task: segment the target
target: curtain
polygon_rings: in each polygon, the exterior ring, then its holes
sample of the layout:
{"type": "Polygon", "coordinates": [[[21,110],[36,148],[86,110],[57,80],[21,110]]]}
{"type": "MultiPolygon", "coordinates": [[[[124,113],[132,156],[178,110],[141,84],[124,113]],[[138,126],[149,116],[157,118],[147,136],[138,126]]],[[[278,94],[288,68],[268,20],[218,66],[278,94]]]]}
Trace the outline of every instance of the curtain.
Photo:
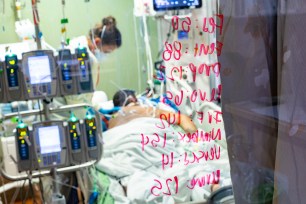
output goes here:
{"type": "Polygon", "coordinates": [[[231,168],[231,173],[236,203],[306,203],[306,195],[303,185],[306,181],[306,135],[305,131],[306,119],[306,92],[304,86],[306,82],[305,78],[306,74],[305,62],[306,56],[304,49],[306,42],[306,3],[300,0],[219,0],[219,14],[224,14],[223,29],[222,35],[217,31],[217,39],[223,43],[222,52],[218,59],[222,67],[221,77],[222,91],[222,108],[231,168]]]}

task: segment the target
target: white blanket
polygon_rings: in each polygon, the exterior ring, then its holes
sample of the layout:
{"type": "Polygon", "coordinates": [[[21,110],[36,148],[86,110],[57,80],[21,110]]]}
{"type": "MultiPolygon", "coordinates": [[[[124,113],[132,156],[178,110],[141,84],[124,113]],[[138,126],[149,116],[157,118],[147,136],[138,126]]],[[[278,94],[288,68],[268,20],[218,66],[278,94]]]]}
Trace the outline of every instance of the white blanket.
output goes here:
{"type": "MultiPolygon", "coordinates": [[[[113,177],[120,179],[122,184],[127,186],[127,197],[120,195],[116,192],[110,192],[118,203],[166,203],[168,204],[193,200],[202,200],[210,194],[210,185],[204,185],[204,177],[219,170],[221,175],[220,182],[224,182],[225,178],[229,178],[229,164],[226,150],[214,141],[185,142],[181,141],[182,131],[181,134],[171,126],[165,129],[160,129],[155,125],[160,124],[160,119],[150,118],[137,118],[125,124],[109,130],[103,134],[104,142],[104,151],[102,159],[96,165],[98,169],[113,177]],[[206,161],[202,153],[206,152],[210,153],[215,149],[217,154],[220,147],[220,158],[206,161]],[[192,152],[199,158],[199,162],[190,163],[194,159],[192,152]],[[164,153],[164,163],[170,159],[168,165],[164,164],[164,170],[162,167],[162,158],[164,153]],[[172,168],[170,167],[171,155],[173,155],[173,164],[172,168]],[[187,186],[192,187],[193,183],[194,189],[190,190],[187,186]],[[186,155],[189,155],[188,159],[184,159],[186,155]],[[198,185],[202,181],[202,188],[198,185]],[[177,184],[174,180],[177,179],[177,184]]],[[[116,184],[116,180],[112,180],[111,184],[116,184]]]]}

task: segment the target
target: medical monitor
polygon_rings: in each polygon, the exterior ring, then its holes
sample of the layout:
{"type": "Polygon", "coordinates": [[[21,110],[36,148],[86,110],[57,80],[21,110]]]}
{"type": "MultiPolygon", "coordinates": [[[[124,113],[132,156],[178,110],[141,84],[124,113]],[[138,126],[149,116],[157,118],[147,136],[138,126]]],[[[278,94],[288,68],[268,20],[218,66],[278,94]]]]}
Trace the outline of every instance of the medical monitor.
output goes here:
{"type": "Polygon", "coordinates": [[[49,57],[47,56],[34,56],[28,58],[28,65],[30,77],[30,83],[33,84],[49,83],[52,81],[51,76],[51,70],[50,66],[49,57]]]}
{"type": "Polygon", "coordinates": [[[33,99],[44,99],[47,97],[54,97],[59,96],[59,90],[58,92],[59,83],[57,71],[53,51],[49,50],[37,50],[32,52],[23,53],[22,58],[22,66],[24,82],[25,91],[26,99],[32,100],[33,99]]]}
{"type": "Polygon", "coordinates": [[[153,0],[153,1],[154,10],[157,11],[176,10],[184,9],[201,8],[202,6],[202,0],[153,0]]]}
{"type": "Polygon", "coordinates": [[[46,122],[41,122],[33,124],[33,151],[35,155],[34,161],[35,165],[38,169],[43,169],[57,167],[62,167],[70,165],[68,158],[69,157],[68,153],[68,149],[66,135],[66,129],[62,121],[44,121],[46,122]]]}
{"type": "Polygon", "coordinates": [[[40,146],[41,154],[56,153],[61,151],[61,147],[60,136],[59,127],[57,126],[51,126],[47,127],[42,127],[38,129],[39,140],[40,146]]]}

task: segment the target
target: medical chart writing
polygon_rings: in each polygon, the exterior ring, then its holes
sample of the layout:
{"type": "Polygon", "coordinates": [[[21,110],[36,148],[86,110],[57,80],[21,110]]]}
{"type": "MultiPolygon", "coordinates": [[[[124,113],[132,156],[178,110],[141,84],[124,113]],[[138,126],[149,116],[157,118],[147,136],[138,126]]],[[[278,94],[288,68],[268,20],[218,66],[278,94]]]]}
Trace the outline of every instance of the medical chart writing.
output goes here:
{"type": "MultiPolygon", "coordinates": [[[[215,51],[217,52],[217,56],[220,56],[222,51],[223,43],[222,43],[218,41],[217,40],[215,44],[214,42],[209,44],[202,43],[200,44],[196,43],[194,47],[194,57],[199,56],[206,55],[210,55],[214,53],[215,51]]],[[[188,52],[189,51],[185,51],[186,55],[188,52]]]]}
{"type": "Polygon", "coordinates": [[[219,35],[222,35],[223,28],[223,24],[224,18],[223,14],[215,14],[214,16],[210,17],[204,17],[202,20],[196,19],[193,22],[190,17],[186,17],[185,20],[184,20],[180,22],[180,18],[177,16],[173,16],[171,22],[173,30],[176,31],[181,29],[182,30],[185,32],[189,32],[191,31],[191,27],[194,23],[197,29],[201,29],[203,32],[212,34],[216,32],[217,29],[219,31],[219,35]],[[215,22],[219,20],[219,24],[216,23],[218,22],[215,22]]]}
{"type": "MultiPolygon", "coordinates": [[[[163,80],[168,79],[172,81],[180,80],[184,79],[185,75],[184,74],[185,69],[186,69],[190,70],[193,76],[193,82],[197,81],[196,80],[197,75],[198,73],[201,77],[205,76],[208,77],[212,75],[210,74],[214,74],[217,78],[220,75],[221,65],[219,62],[214,62],[216,63],[209,64],[203,63],[197,66],[195,64],[191,63],[190,62],[189,66],[184,67],[182,66],[178,66],[170,67],[171,71],[170,71],[169,75],[154,76],[154,78],[160,81],[165,81],[163,80]]],[[[162,66],[161,64],[160,69],[168,69],[163,65],[162,66]]]]}
{"type": "Polygon", "coordinates": [[[184,133],[178,132],[179,136],[179,141],[182,142],[191,143],[191,142],[195,143],[202,142],[208,142],[222,139],[222,132],[220,128],[219,128],[215,130],[215,128],[211,128],[213,129],[208,132],[201,130],[199,131],[198,129],[196,132],[192,133],[184,133]]]}
{"type": "Polygon", "coordinates": [[[213,111],[206,111],[208,112],[200,111],[196,111],[197,117],[198,122],[201,124],[203,123],[205,118],[209,119],[207,121],[210,125],[214,120],[215,124],[217,124],[222,122],[221,118],[222,112],[215,110],[211,110],[213,111]]]}
{"type": "Polygon", "coordinates": [[[193,190],[195,187],[201,188],[207,185],[215,184],[219,184],[220,180],[220,171],[219,169],[215,171],[213,171],[213,172],[200,177],[195,177],[189,180],[183,184],[185,186],[179,186],[179,180],[178,176],[174,176],[173,178],[167,178],[162,180],[154,179],[155,184],[151,189],[151,194],[155,196],[168,195],[168,196],[177,194],[179,193],[179,189],[186,188],[193,190]]]}
{"type": "Polygon", "coordinates": [[[220,84],[217,89],[215,88],[211,89],[211,91],[209,94],[208,92],[200,89],[194,90],[190,90],[181,89],[178,93],[174,93],[170,91],[166,91],[166,95],[168,99],[173,101],[176,104],[174,105],[180,106],[184,100],[185,99],[186,99],[193,103],[197,101],[204,102],[218,102],[221,96],[222,87],[220,84]],[[210,97],[209,95],[210,93],[210,97]]]}
{"type": "Polygon", "coordinates": [[[169,128],[171,124],[172,125],[176,125],[174,124],[180,125],[181,121],[181,114],[179,110],[177,114],[175,113],[170,113],[166,114],[164,113],[160,114],[160,124],[156,124],[156,128],[157,127],[161,129],[169,128]]]}
{"type": "Polygon", "coordinates": [[[221,147],[218,145],[213,145],[215,146],[209,148],[209,150],[199,150],[191,152],[185,152],[179,155],[176,155],[173,151],[169,154],[162,154],[161,157],[162,157],[161,164],[163,171],[166,167],[173,168],[174,163],[181,163],[185,165],[185,166],[194,164],[195,163],[200,164],[198,163],[204,164],[205,161],[209,161],[218,160],[220,159],[220,153],[221,147]]]}
{"type": "Polygon", "coordinates": [[[146,150],[145,149],[145,146],[150,145],[153,147],[155,147],[159,146],[163,148],[165,148],[166,147],[167,135],[165,132],[164,135],[160,135],[156,133],[153,133],[153,135],[149,135],[141,134],[141,139],[142,151],[146,150]],[[161,146],[159,145],[160,143],[162,144],[161,146]]]}
{"type": "MultiPolygon", "coordinates": [[[[221,14],[216,14],[212,17],[204,17],[202,21],[197,19],[193,22],[190,17],[187,17],[183,20],[181,22],[178,16],[173,16],[171,22],[173,31],[177,31],[181,30],[187,33],[191,31],[191,27],[194,23],[196,28],[200,31],[205,33],[214,34],[218,30],[220,35],[222,35],[223,29],[223,22],[224,16],[221,14]],[[219,20],[219,24],[215,22],[219,20]]],[[[188,54],[191,48],[185,48],[185,50],[182,50],[182,44],[178,41],[174,41],[173,43],[165,42],[164,45],[164,50],[162,56],[165,61],[169,61],[170,59],[179,60],[183,54],[183,53],[188,54]]],[[[212,54],[217,51],[217,55],[220,56],[222,51],[223,43],[219,41],[210,43],[202,43],[200,44],[196,43],[193,49],[193,55],[198,56],[212,54]]]]}
{"type": "MultiPolygon", "coordinates": [[[[161,129],[169,128],[172,125],[176,125],[174,124],[180,125],[181,121],[181,115],[179,110],[178,113],[179,114],[173,113],[163,114],[165,113],[160,114],[160,123],[156,123],[155,126],[161,129]]],[[[210,124],[214,123],[217,124],[222,122],[221,118],[222,112],[215,110],[211,110],[213,111],[205,111],[207,112],[201,111],[196,111],[197,119],[200,124],[202,124],[203,123],[205,118],[207,119],[207,123],[210,124]]]]}
{"type": "Polygon", "coordinates": [[[164,191],[163,186],[163,185],[159,180],[155,179],[153,180],[158,184],[154,186],[151,189],[151,194],[155,195],[156,196],[160,196],[161,194],[161,193],[165,195],[169,195],[170,197],[171,193],[170,186],[169,187],[170,183],[170,182],[174,182],[175,184],[175,194],[179,193],[178,192],[178,177],[176,176],[174,176],[172,181],[172,178],[167,178],[165,182],[166,186],[166,191],[164,191]],[[155,194],[156,192],[155,193],[156,189],[155,191],[156,188],[158,192],[159,190],[159,193],[157,194],[155,194]]]}
{"type": "MultiPolygon", "coordinates": [[[[203,109],[201,104],[214,103],[219,103],[222,95],[222,84],[216,84],[215,88],[200,87],[197,82],[202,80],[209,81],[213,78],[219,78],[223,70],[220,62],[216,61],[218,56],[222,55],[223,42],[217,40],[212,42],[201,41],[187,44],[184,40],[180,39],[172,41],[166,40],[163,45],[162,59],[167,63],[160,65],[159,70],[163,73],[153,77],[162,83],[169,83],[176,87],[174,90],[166,90],[165,94],[166,98],[174,103],[179,109],[183,106],[200,107],[192,110],[190,120],[199,125],[208,125],[204,131],[199,129],[194,132],[183,132],[177,131],[172,135],[168,133],[148,135],[140,134],[141,139],[142,151],[144,151],[148,148],[163,148],[163,149],[176,147],[176,142],[185,145],[180,151],[173,150],[166,153],[161,150],[160,168],[164,171],[174,169],[178,166],[191,167],[195,165],[207,165],[214,161],[219,160],[221,156],[221,147],[217,142],[223,139],[223,132],[219,125],[222,124],[222,112],[218,110],[209,110],[203,109]]],[[[223,20],[224,18],[222,14],[215,14],[210,17],[205,17],[201,19],[192,19],[189,17],[181,18],[177,16],[173,16],[171,20],[171,26],[173,31],[189,33],[195,32],[201,35],[205,33],[209,35],[223,34],[223,20]]],[[[154,180],[155,184],[151,189],[151,193],[156,196],[178,194],[181,188],[178,176],[166,179],[154,180]]],[[[218,184],[220,180],[220,169],[203,176],[190,178],[184,187],[190,190],[207,185],[218,184]]],[[[178,125],[186,123],[186,117],[182,118],[185,112],[179,112],[177,113],[160,114],[159,121],[154,125],[159,129],[163,130],[169,128],[174,124],[178,125]]]]}
{"type": "MultiPolygon", "coordinates": [[[[222,138],[222,132],[220,128],[217,129],[213,128],[209,131],[197,130],[197,131],[193,133],[189,133],[175,132],[178,134],[173,133],[172,137],[174,136],[173,142],[178,141],[184,143],[197,143],[208,142],[219,140],[219,142],[222,138]]],[[[150,146],[154,148],[166,148],[169,135],[166,134],[168,133],[158,134],[160,133],[155,133],[148,135],[141,133],[140,136],[142,151],[145,151],[146,146],[150,146]]]]}
{"type": "MultiPolygon", "coordinates": [[[[169,128],[172,125],[180,125],[181,123],[181,113],[179,110],[178,113],[169,113],[165,114],[165,113],[160,114],[160,123],[156,123],[155,126],[161,129],[169,128]]],[[[204,119],[207,118],[208,120],[207,119],[208,124],[212,124],[214,121],[216,125],[217,124],[223,121],[221,119],[222,112],[215,110],[211,110],[213,111],[202,112],[204,111],[196,111],[198,121],[200,122],[198,123],[203,123],[204,119]]],[[[193,91],[193,93],[197,93],[195,92],[193,91]]],[[[191,97],[191,101],[193,101],[192,99],[191,97]]]]}
{"type": "Polygon", "coordinates": [[[209,77],[211,73],[214,73],[217,78],[220,74],[221,66],[222,65],[218,62],[214,63],[209,65],[204,63],[203,63],[198,66],[198,67],[192,63],[189,64],[189,67],[191,71],[193,74],[193,82],[197,81],[196,80],[196,76],[197,74],[207,76],[209,77]]]}
{"type": "Polygon", "coordinates": [[[164,50],[162,55],[163,59],[163,60],[168,61],[172,59],[176,60],[180,60],[183,55],[186,54],[190,54],[190,49],[194,57],[198,56],[211,55],[212,55],[216,52],[218,57],[219,56],[220,56],[222,52],[223,43],[219,41],[218,41],[211,43],[195,43],[194,47],[192,48],[185,47],[185,50],[183,50],[182,45],[182,43],[178,41],[174,41],[173,43],[165,42],[164,45],[164,50]]]}
{"type": "Polygon", "coordinates": [[[217,171],[210,173],[212,174],[207,174],[204,176],[203,176],[196,178],[192,178],[187,186],[190,189],[194,189],[196,186],[201,187],[206,186],[204,185],[219,184],[220,180],[220,170],[215,170],[217,171]]]}
{"type": "Polygon", "coordinates": [[[182,47],[182,44],[178,41],[174,41],[173,44],[169,44],[168,42],[165,42],[165,47],[163,52],[163,56],[162,54],[164,60],[167,61],[168,61],[173,58],[176,60],[180,60],[182,53],[181,54],[182,50],[181,51],[182,47]]]}

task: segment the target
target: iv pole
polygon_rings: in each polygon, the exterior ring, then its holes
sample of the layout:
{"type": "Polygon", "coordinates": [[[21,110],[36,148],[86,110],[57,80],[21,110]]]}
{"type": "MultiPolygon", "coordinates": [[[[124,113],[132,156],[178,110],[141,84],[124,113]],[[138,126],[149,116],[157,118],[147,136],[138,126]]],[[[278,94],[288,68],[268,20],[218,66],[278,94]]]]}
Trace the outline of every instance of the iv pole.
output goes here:
{"type": "Polygon", "coordinates": [[[40,34],[39,23],[39,17],[37,7],[37,0],[32,0],[32,10],[34,23],[35,29],[35,38],[37,46],[37,49],[40,50],[42,49],[41,42],[40,34]]]}
{"type": "MultiPolygon", "coordinates": [[[[53,179],[53,186],[52,190],[51,203],[54,204],[65,204],[66,202],[65,198],[61,193],[60,194],[58,182],[59,184],[59,178],[57,174],[56,168],[52,168],[51,171],[51,175],[53,179]]],[[[35,38],[37,46],[37,50],[41,50],[42,49],[41,40],[41,35],[39,25],[39,18],[37,6],[37,0],[32,0],[32,6],[33,18],[35,29],[35,38]]],[[[50,114],[49,110],[50,104],[51,102],[45,99],[44,101],[43,99],[43,109],[45,120],[49,120],[49,114],[50,114]]]]}

